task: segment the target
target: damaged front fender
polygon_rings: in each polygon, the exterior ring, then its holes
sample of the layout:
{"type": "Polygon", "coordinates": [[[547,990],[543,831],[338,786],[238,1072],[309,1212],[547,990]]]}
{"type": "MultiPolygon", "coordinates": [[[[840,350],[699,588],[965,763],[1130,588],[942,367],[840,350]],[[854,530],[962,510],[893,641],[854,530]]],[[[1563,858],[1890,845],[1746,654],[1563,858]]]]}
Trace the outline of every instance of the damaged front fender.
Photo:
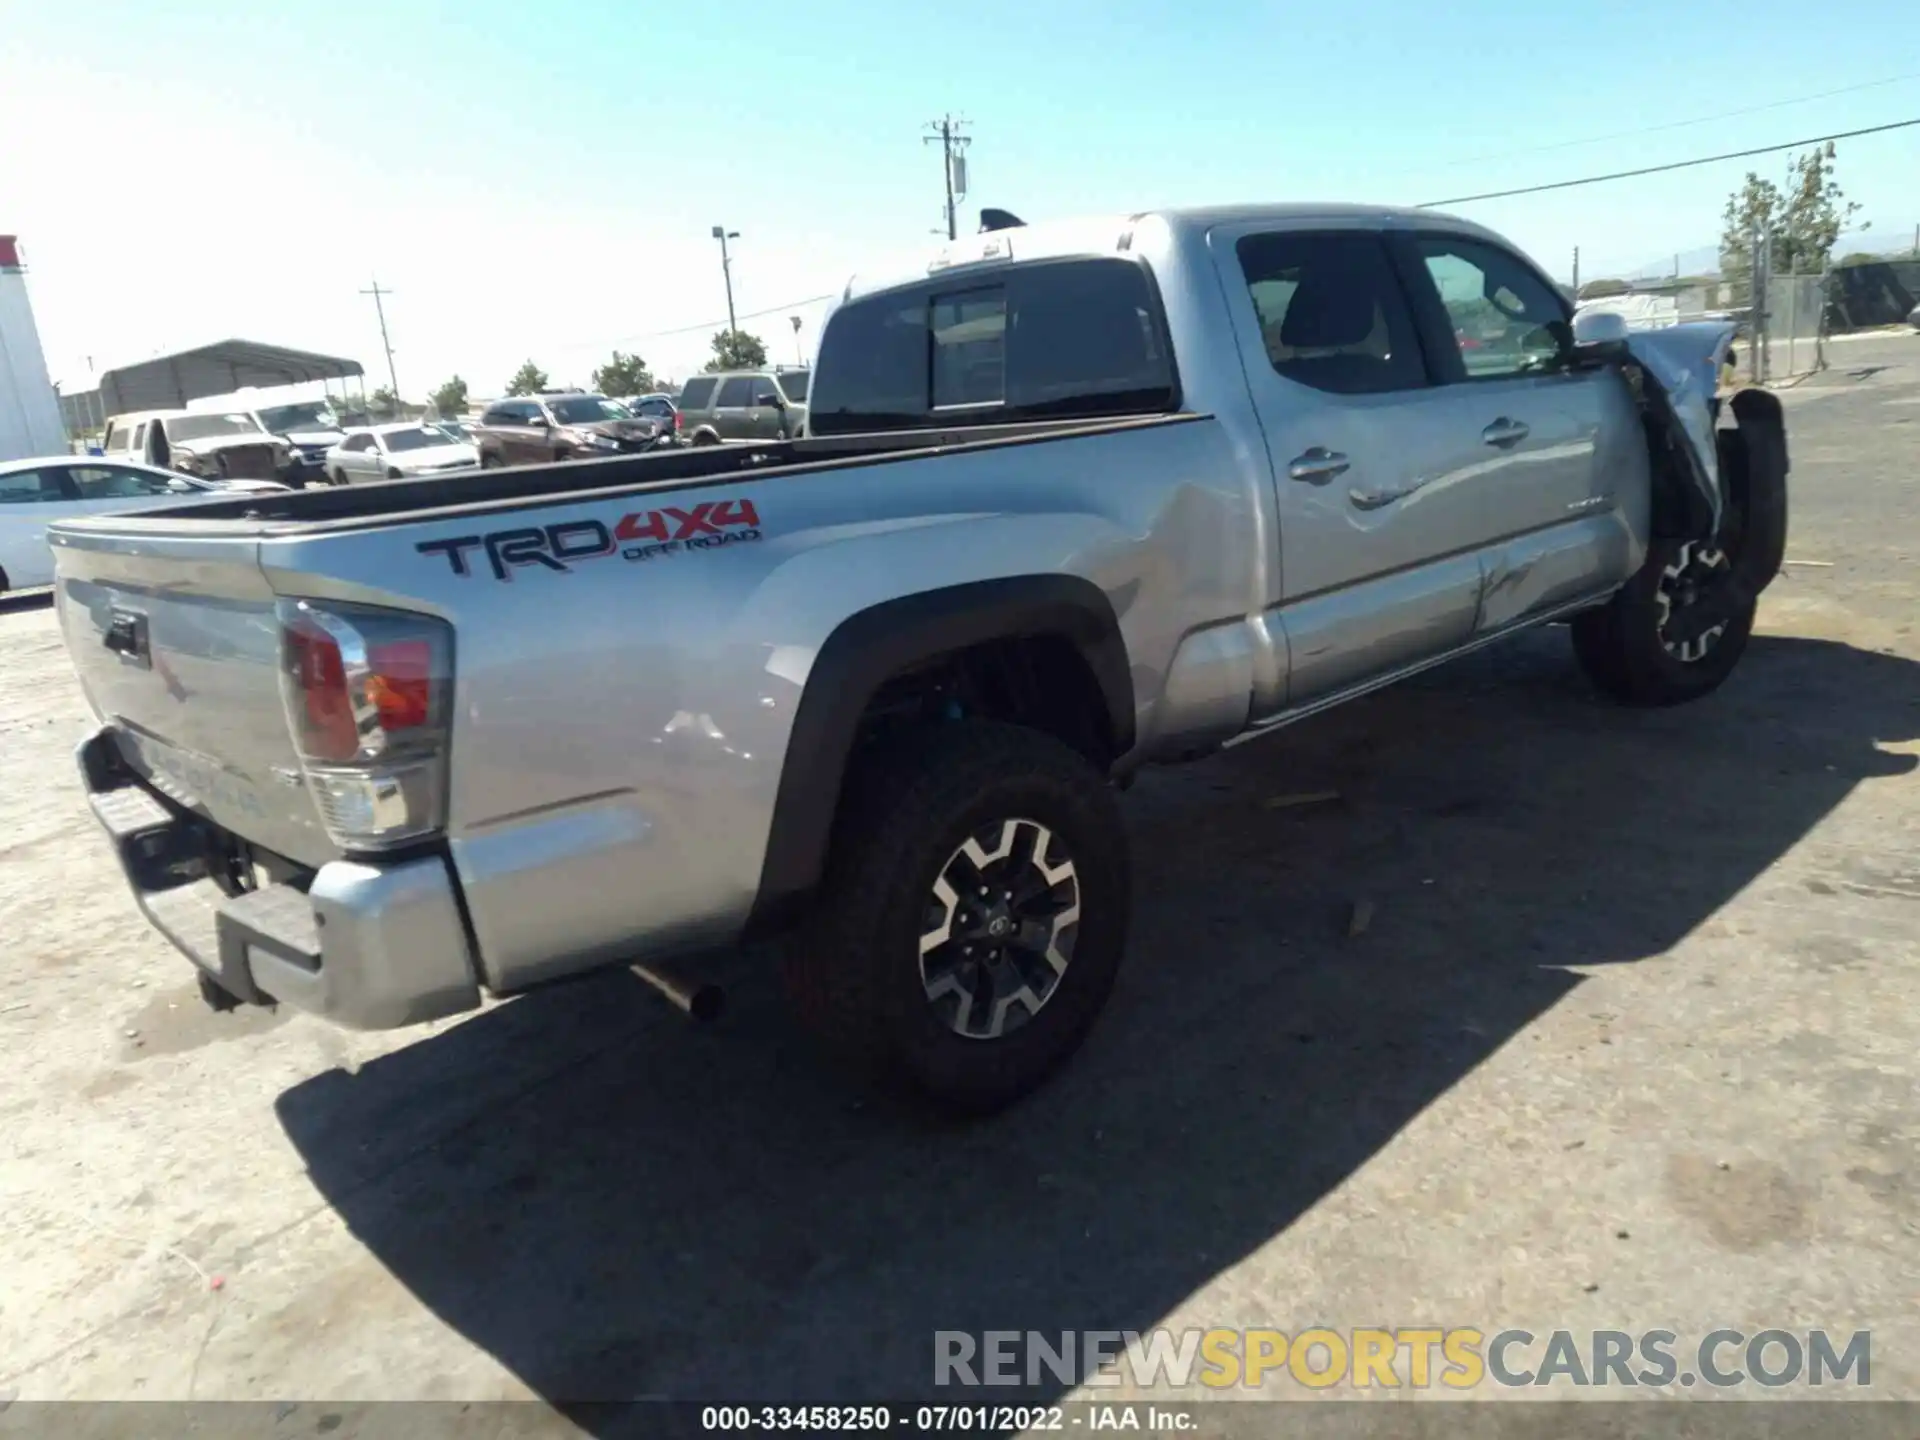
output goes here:
{"type": "Polygon", "coordinates": [[[1638,371],[1640,401],[1648,419],[1655,466],[1656,532],[1676,531],[1666,538],[1717,540],[1727,522],[1728,494],[1720,466],[1716,437],[1718,379],[1734,335],[1734,326],[1723,322],[1700,322],[1630,333],[1624,342],[1634,371],[1638,371]]]}
{"type": "Polygon", "coordinates": [[[1692,627],[1704,631],[1752,603],[1780,571],[1786,542],[1788,457],[1783,410],[1778,397],[1762,389],[1741,389],[1728,402],[1734,426],[1721,427],[1718,382],[1735,330],[1725,322],[1700,322],[1627,334],[1620,363],[1639,398],[1646,424],[1653,471],[1653,532],[1656,540],[1695,541],[1726,553],[1729,562],[1724,579],[1688,618],[1692,627]]]}

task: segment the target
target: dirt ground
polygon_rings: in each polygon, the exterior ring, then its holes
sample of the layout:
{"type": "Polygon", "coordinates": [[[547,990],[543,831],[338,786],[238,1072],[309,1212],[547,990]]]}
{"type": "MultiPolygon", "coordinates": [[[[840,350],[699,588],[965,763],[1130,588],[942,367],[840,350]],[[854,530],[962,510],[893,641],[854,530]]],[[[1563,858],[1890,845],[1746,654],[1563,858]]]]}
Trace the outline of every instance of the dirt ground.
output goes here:
{"type": "Polygon", "coordinates": [[[84,711],[44,602],[0,605],[0,908],[7,940],[0,998],[0,1399],[867,1399],[928,1394],[934,1330],[1467,1325],[1483,1329],[1872,1330],[1872,1394],[1920,1400],[1920,635],[1920,335],[1857,343],[1788,399],[1795,468],[1792,567],[1768,595],[1748,660],[1720,696],[1682,711],[1624,713],[1590,693],[1552,630],[1199,765],[1148,775],[1125,798],[1141,881],[1133,944],[1113,1005],[1082,1056],[1037,1098],[991,1123],[955,1127],[822,1074],[787,1025],[762,955],[727,957],[731,1010],[696,1030],[624,971],[398,1035],[350,1035],[289,1013],[204,1011],[186,963],[141,922],[85,812],[69,757],[84,711]]]}

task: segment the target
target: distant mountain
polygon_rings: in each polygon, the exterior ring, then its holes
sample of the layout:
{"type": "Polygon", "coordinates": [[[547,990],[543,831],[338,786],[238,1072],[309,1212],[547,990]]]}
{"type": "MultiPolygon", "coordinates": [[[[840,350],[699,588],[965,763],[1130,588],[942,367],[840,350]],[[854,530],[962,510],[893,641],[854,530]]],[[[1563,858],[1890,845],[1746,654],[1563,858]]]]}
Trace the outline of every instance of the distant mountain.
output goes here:
{"type": "MultiPolygon", "coordinates": [[[[1913,245],[1913,221],[1881,223],[1878,219],[1870,225],[1841,235],[1833,252],[1835,260],[1850,253],[1862,251],[1872,253],[1896,249],[1905,250],[1913,245]]],[[[1719,274],[1719,248],[1716,244],[1677,251],[1678,273],[1684,276],[1719,274]]],[[[1675,274],[1676,255],[1666,255],[1626,272],[1618,278],[1641,280],[1669,277],[1675,274]]]]}

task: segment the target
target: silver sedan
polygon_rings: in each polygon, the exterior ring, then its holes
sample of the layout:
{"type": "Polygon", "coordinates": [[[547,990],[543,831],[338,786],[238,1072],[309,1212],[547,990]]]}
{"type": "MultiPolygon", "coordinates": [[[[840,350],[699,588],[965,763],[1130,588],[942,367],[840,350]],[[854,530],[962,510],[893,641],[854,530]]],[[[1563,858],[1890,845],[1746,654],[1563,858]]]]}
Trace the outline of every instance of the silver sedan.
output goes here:
{"type": "Polygon", "coordinates": [[[352,429],[326,453],[325,478],[335,484],[353,484],[412,478],[478,467],[479,451],[455,431],[437,424],[415,421],[352,429]]]}

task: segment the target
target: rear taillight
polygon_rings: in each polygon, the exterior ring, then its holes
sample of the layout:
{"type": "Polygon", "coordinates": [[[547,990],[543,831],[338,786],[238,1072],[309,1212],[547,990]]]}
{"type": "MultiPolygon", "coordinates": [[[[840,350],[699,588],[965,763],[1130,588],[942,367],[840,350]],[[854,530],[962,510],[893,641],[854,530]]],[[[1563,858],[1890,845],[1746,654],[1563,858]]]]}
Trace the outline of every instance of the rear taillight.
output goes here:
{"type": "Polygon", "coordinates": [[[673,428],[676,434],[681,432],[683,421],[683,417],[681,413],[676,410],[673,414],[673,428]]]}
{"type": "Polygon", "coordinates": [[[322,602],[283,600],[277,610],[282,636],[282,690],[289,726],[309,788],[330,835],[347,850],[387,849],[435,834],[444,826],[449,718],[452,696],[452,636],[444,621],[415,614],[322,602]]]}

